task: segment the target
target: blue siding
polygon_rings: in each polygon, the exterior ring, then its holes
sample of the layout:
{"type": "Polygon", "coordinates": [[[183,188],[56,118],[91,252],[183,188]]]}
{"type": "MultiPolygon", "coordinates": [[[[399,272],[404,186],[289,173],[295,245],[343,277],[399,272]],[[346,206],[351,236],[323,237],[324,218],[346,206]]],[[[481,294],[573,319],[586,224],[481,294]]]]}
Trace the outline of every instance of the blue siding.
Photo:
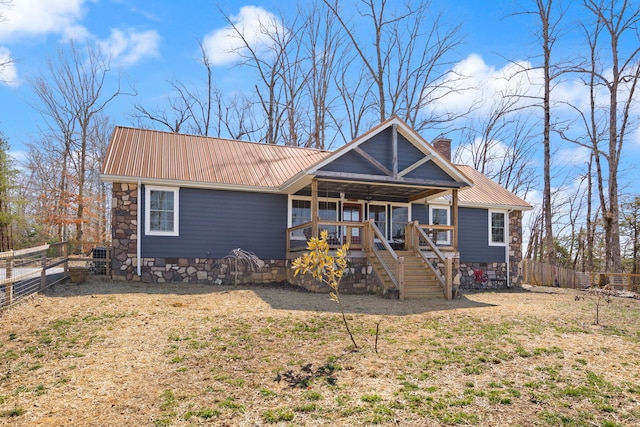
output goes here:
{"type": "Polygon", "coordinates": [[[432,161],[429,161],[424,164],[420,166],[406,175],[407,178],[430,180],[436,180],[454,183],[456,181],[451,177],[448,174],[432,161]]]}
{"type": "Polygon", "coordinates": [[[420,224],[429,224],[429,216],[427,206],[423,203],[415,203],[411,205],[412,221],[419,221],[420,224]]]}
{"type": "Polygon", "coordinates": [[[489,246],[488,241],[488,210],[476,208],[459,208],[459,229],[458,244],[461,262],[504,262],[505,258],[505,246],[489,246]]]}
{"type": "Polygon", "coordinates": [[[373,136],[368,140],[362,143],[359,147],[370,155],[389,170],[392,170],[393,151],[392,150],[392,130],[390,127],[373,136]]]}
{"type": "Polygon", "coordinates": [[[332,162],[321,168],[322,171],[352,173],[370,175],[384,175],[381,171],[359,154],[353,151],[349,151],[332,162]]]}
{"type": "MultiPolygon", "coordinates": [[[[361,144],[360,148],[389,170],[393,170],[392,128],[387,128],[361,144]]],[[[351,151],[322,168],[323,171],[340,172],[373,175],[384,175],[381,171],[356,152],[351,151]]],[[[419,150],[402,135],[398,133],[398,171],[401,171],[423,158],[424,154],[419,150]]],[[[407,174],[407,178],[430,180],[438,180],[450,182],[456,182],[449,175],[433,162],[429,161],[407,174]]]]}
{"type": "MultiPolygon", "coordinates": [[[[185,258],[222,258],[237,248],[253,252],[261,259],[284,259],[286,250],[285,235],[287,224],[287,196],[258,193],[181,188],[179,198],[179,236],[142,236],[142,257],[185,258]]],[[[144,228],[144,217],[140,224],[144,228]]]]}

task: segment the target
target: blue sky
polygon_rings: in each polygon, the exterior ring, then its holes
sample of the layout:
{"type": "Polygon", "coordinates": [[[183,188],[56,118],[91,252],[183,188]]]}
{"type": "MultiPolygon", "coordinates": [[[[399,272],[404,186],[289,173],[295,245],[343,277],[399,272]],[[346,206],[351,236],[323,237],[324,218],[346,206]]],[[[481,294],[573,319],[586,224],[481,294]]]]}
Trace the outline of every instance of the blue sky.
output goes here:
{"type": "MultiPolygon", "coordinates": [[[[11,58],[14,66],[3,69],[2,77],[5,83],[0,83],[0,130],[8,140],[15,158],[20,159],[26,142],[37,141],[44,123],[38,112],[32,107],[37,101],[29,84],[31,78],[46,67],[47,58],[55,56],[57,47],[71,38],[97,44],[112,57],[112,65],[121,67],[124,82],[134,84],[139,96],[122,98],[108,111],[115,125],[132,125],[129,113],[133,103],[151,106],[162,101],[169,87],[167,81],[173,78],[185,81],[200,80],[202,71],[197,61],[199,55],[198,40],[203,40],[211,52],[223,52],[225,48],[219,46],[226,23],[218,8],[249,27],[253,16],[262,13],[295,12],[288,2],[267,1],[153,0],[14,0],[10,6],[0,6],[5,19],[0,25],[0,57],[11,58]]],[[[441,10],[450,19],[463,25],[464,44],[457,49],[458,67],[475,80],[479,86],[498,92],[502,89],[495,79],[511,67],[510,60],[528,62],[536,45],[532,36],[536,22],[524,16],[513,16],[516,2],[504,0],[487,1],[467,0],[432,0],[434,10],[441,10]]],[[[220,53],[214,62],[216,84],[222,88],[243,82],[246,78],[233,64],[233,58],[220,53]]],[[[581,96],[569,80],[559,86],[556,93],[571,102],[580,102],[581,96]]],[[[562,154],[563,163],[580,159],[584,152],[558,142],[555,149],[562,154]]],[[[477,93],[470,92],[443,102],[442,108],[461,107],[473,101],[477,93]]],[[[624,148],[629,160],[640,157],[640,137],[636,133],[624,148]]],[[[577,32],[568,33],[565,44],[559,47],[559,53],[570,52],[573,43],[577,43],[577,32]]],[[[635,183],[640,174],[631,167],[625,174],[623,183],[635,183]]],[[[425,133],[424,137],[429,140],[436,136],[425,133]]]]}
{"type": "MultiPolygon", "coordinates": [[[[234,16],[241,17],[241,7],[258,6],[269,12],[279,13],[284,3],[272,1],[254,1],[243,3],[235,1],[193,0],[186,1],[164,0],[145,1],[141,0],[13,0],[9,7],[0,7],[6,19],[0,25],[0,55],[9,55],[15,62],[14,67],[4,71],[5,80],[10,79],[9,85],[0,83],[0,128],[16,153],[22,149],[22,144],[34,139],[41,124],[39,113],[31,107],[36,101],[28,80],[46,67],[47,57],[54,57],[59,45],[72,38],[98,43],[112,55],[112,64],[122,66],[124,80],[134,84],[139,95],[135,98],[124,97],[111,112],[116,124],[129,125],[131,120],[126,114],[131,103],[148,104],[163,96],[168,88],[166,81],[174,77],[185,80],[201,78],[201,70],[197,62],[199,55],[197,40],[208,40],[227,25],[217,7],[234,16]]],[[[434,1],[435,8],[444,8],[446,14],[461,19],[464,23],[465,44],[460,49],[460,58],[477,53],[490,66],[500,68],[506,62],[499,55],[509,56],[522,48],[516,38],[503,36],[518,27],[516,20],[504,17],[506,2],[479,2],[471,0],[434,1]]],[[[215,67],[217,84],[223,88],[231,79],[242,79],[229,61],[215,67]]]]}

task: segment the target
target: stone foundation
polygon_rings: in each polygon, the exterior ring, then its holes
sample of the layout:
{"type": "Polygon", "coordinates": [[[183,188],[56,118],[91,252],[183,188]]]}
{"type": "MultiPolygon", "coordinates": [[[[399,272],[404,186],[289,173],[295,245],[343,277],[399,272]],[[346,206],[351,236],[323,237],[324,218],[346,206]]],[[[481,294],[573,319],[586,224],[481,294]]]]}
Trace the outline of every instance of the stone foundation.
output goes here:
{"type": "MultiPolygon", "coordinates": [[[[345,272],[340,284],[340,292],[347,294],[382,294],[384,289],[382,284],[373,270],[372,266],[366,258],[351,258],[349,266],[345,272]]],[[[330,292],[331,290],[329,286],[313,278],[309,275],[303,275],[294,276],[290,268],[288,281],[293,284],[300,286],[312,292],[330,292]]]]}
{"type": "Polygon", "coordinates": [[[461,262],[459,270],[461,275],[459,288],[462,290],[493,290],[506,289],[510,287],[507,281],[507,268],[506,263],[467,263],[461,262]],[[486,283],[477,281],[475,279],[474,270],[481,270],[486,274],[488,279],[486,283]]]}
{"type": "Polygon", "coordinates": [[[280,282],[287,280],[287,275],[289,268],[288,262],[281,260],[272,260],[251,266],[238,262],[234,259],[226,258],[218,260],[207,258],[142,258],[140,281],[156,283],[205,283],[231,285],[239,285],[280,282]]]}

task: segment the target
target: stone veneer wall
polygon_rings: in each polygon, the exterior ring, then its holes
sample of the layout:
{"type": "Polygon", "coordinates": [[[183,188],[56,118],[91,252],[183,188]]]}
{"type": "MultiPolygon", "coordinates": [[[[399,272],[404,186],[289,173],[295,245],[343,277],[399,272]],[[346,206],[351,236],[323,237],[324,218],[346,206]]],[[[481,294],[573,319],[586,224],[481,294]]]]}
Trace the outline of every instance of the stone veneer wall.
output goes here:
{"type": "Polygon", "coordinates": [[[460,289],[474,290],[495,289],[502,289],[520,285],[522,281],[522,273],[519,268],[522,258],[522,235],[521,231],[522,221],[522,211],[512,211],[509,215],[509,253],[510,283],[506,283],[507,273],[507,262],[475,263],[467,263],[462,260],[460,263],[460,289]],[[474,281],[474,270],[483,270],[487,275],[489,281],[487,285],[474,281]]]}
{"type": "Polygon", "coordinates": [[[112,278],[118,280],[140,280],[136,273],[137,247],[137,213],[138,205],[137,194],[138,186],[135,184],[119,183],[113,183],[112,190],[112,259],[111,264],[112,278]]]}
{"type": "MultiPolygon", "coordinates": [[[[141,276],[137,276],[137,233],[138,185],[129,183],[114,183],[112,189],[112,279],[117,280],[142,281],[156,283],[201,283],[224,284],[246,284],[273,283],[286,281],[314,292],[329,292],[328,287],[306,276],[294,276],[288,260],[261,260],[254,266],[238,263],[232,258],[217,259],[205,258],[142,258],[141,276]]],[[[341,290],[346,293],[374,293],[383,291],[381,285],[368,260],[354,258],[341,284],[341,290]]]]}
{"type": "MultiPolygon", "coordinates": [[[[163,283],[206,283],[224,285],[266,284],[288,282],[314,292],[329,292],[329,287],[307,276],[294,276],[289,261],[285,260],[261,260],[255,265],[244,264],[230,257],[224,259],[196,258],[143,258],[141,270],[142,274],[140,279],[144,282],[163,283]]],[[[341,291],[347,293],[374,293],[382,291],[377,279],[366,259],[353,260],[348,272],[343,278],[341,285],[341,291]]]]}

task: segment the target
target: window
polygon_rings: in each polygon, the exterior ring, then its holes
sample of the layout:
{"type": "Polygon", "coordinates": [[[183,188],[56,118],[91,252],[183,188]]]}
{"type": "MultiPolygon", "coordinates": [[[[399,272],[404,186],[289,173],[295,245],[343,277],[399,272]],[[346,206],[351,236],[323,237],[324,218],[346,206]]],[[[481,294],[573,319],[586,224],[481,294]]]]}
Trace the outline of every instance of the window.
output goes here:
{"type": "Polygon", "coordinates": [[[506,231],[506,217],[505,212],[495,211],[489,211],[489,245],[494,246],[504,246],[506,241],[505,237],[506,231]]]}
{"type": "Polygon", "coordinates": [[[408,206],[397,206],[391,205],[391,223],[392,239],[404,239],[405,235],[405,225],[410,221],[409,215],[409,211],[408,206]]]}
{"type": "MultiPolygon", "coordinates": [[[[450,217],[449,212],[449,206],[430,206],[430,217],[431,225],[450,225],[449,220],[450,217]]],[[[450,235],[449,231],[435,231],[432,238],[436,244],[450,245],[450,235]]]]}
{"type": "MultiPolygon", "coordinates": [[[[292,203],[291,218],[291,225],[294,226],[302,224],[311,221],[311,200],[306,200],[294,199],[290,202],[292,203]]],[[[301,229],[293,232],[292,239],[302,239],[306,240],[305,231],[301,229]]],[[[307,233],[310,237],[310,228],[307,233]]]]}
{"type": "Polygon", "coordinates": [[[387,222],[386,205],[372,205],[370,204],[368,208],[368,219],[373,219],[375,224],[381,232],[386,239],[387,233],[387,222]]]}
{"type": "MultiPolygon", "coordinates": [[[[311,220],[311,200],[307,199],[291,199],[291,227],[312,221],[311,220]]],[[[338,217],[337,202],[329,201],[319,201],[318,206],[318,214],[320,221],[336,221],[338,217]]],[[[311,227],[294,231],[291,237],[295,240],[307,240],[311,235],[311,227]]],[[[320,230],[326,229],[331,236],[332,233],[335,237],[336,231],[336,225],[324,225],[320,224],[320,230]]]]}
{"type": "Polygon", "coordinates": [[[179,202],[178,198],[179,188],[145,186],[145,234],[150,235],[175,236],[179,235],[178,230],[178,212],[179,202]]]}
{"type": "MultiPolygon", "coordinates": [[[[337,221],[338,217],[338,206],[337,202],[321,201],[317,204],[319,205],[319,209],[318,213],[320,221],[337,221]]],[[[337,236],[337,226],[333,225],[326,225],[320,224],[319,231],[326,230],[328,234],[329,239],[336,238],[337,236]]]]}

